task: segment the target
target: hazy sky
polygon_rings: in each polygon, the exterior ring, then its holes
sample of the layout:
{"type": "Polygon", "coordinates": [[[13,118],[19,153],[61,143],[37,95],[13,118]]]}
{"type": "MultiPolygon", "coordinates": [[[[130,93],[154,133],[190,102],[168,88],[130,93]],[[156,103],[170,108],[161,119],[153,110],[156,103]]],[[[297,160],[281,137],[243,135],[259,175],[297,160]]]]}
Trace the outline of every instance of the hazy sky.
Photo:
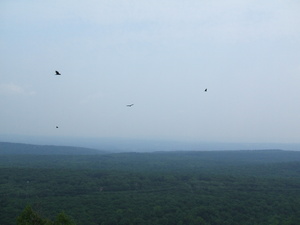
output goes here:
{"type": "Polygon", "coordinates": [[[160,0],[26,0],[1,0],[0,5],[0,134],[18,134],[52,136],[93,137],[149,138],[206,141],[251,142],[300,142],[300,4],[299,0],[160,0]],[[62,76],[55,76],[55,70],[61,71],[62,76]],[[125,107],[131,103],[135,103],[133,107],[125,107]]]}

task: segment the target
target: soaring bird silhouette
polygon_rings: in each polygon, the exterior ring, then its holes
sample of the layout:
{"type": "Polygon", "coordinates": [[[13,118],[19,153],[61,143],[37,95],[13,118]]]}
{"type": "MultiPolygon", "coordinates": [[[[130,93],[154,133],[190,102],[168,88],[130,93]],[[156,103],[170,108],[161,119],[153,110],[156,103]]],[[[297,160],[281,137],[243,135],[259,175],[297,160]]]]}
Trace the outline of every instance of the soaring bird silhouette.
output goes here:
{"type": "Polygon", "coordinates": [[[56,128],[59,128],[57,125],[56,128]]]}
{"type": "Polygon", "coordinates": [[[129,105],[125,105],[128,107],[131,107],[135,104],[127,104],[129,105]]]}
{"type": "Polygon", "coordinates": [[[207,88],[203,91],[207,92],[207,88]]]}
{"type": "Polygon", "coordinates": [[[55,75],[61,75],[59,71],[55,71],[55,75]]]}

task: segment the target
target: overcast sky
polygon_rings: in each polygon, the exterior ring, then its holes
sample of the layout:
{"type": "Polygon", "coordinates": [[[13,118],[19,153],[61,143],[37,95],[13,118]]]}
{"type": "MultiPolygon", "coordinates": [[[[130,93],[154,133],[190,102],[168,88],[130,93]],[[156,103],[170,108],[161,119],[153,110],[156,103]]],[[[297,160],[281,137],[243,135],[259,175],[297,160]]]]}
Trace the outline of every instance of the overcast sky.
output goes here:
{"type": "Polygon", "coordinates": [[[299,0],[160,0],[25,0],[1,0],[0,5],[0,134],[10,134],[77,137],[110,137],[142,139],[163,139],[234,142],[300,142],[300,4],[299,0]],[[61,72],[62,76],[55,76],[55,69],[61,72]],[[134,107],[125,107],[133,103],[134,107]]]}

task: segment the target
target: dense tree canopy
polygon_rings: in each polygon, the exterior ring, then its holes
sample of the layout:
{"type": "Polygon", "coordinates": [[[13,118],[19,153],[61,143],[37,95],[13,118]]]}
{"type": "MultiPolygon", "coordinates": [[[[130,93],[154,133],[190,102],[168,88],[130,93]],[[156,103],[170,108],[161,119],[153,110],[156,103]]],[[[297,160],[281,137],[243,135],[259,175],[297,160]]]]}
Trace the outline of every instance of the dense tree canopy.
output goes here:
{"type": "Polygon", "coordinates": [[[279,224],[287,225],[300,224],[300,166],[299,153],[278,151],[249,151],[247,152],[197,152],[145,153],[141,154],[133,153],[90,156],[57,156],[53,155],[45,156],[7,156],[5,160],[1,157],[0,162],[0,224],[12,225],[17,223],[18,225],[29,224],[66,224],[70,225],[75,223],[79,225],[91,224],[98,225],[120,224],[125,225],[133,224],[166,225],[170,224],[239,225],[272,225],[279,224]]]}

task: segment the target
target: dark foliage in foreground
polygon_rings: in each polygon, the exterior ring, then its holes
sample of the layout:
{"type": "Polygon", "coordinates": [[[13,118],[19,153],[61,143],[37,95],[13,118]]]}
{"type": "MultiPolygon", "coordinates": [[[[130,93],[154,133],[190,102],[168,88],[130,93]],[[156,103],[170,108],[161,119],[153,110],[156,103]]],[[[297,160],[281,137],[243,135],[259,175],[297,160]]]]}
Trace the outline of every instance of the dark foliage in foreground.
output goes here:
{"type": "Polygon", "coordinates": [[[37,212],[33,210],[31,206],[28,205],[18,217],[17,220],[17,225],[75,225],[75,223],[63,212],[59,213],[56,217],[54,221],[41,217],[37,212]]]}
{"type": "Polygon", "coordinates": [[[300,224],[300,152],[270,151],[230,151],[225,152],[190,152],[148,153],[130,153],[90,156],[43,156],[31,155],[0,156],[0,224],[16,224],[16,219],[28,204],[42,217],[54,221],[53,217],[63,211],[79,224],[99,224],[103,225],[114,224],[162,224],[166,225],[184,224],[231,225],[249,224],[270,225],[281,224],[285,225],[300,224]]]}

